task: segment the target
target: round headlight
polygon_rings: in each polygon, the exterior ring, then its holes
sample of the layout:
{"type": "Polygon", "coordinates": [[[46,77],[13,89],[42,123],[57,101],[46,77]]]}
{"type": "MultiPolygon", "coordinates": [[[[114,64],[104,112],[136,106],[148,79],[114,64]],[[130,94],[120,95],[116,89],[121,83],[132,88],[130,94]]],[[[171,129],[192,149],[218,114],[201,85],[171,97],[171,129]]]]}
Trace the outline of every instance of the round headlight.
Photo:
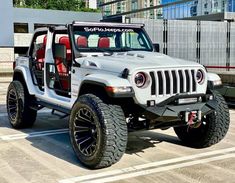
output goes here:
{"type": "Polygon", "coordinates": [[[202,70],[198,70],[196,74],[196,78],[198,83],[201,84],[203,83],[205,78],[204,73],[202,70]]]}
{"type": "Polygon", "coordinates": [[[136,86],[140,88],[145,86],[147,79],[147,77],[145,73],[141,72],[140,72],[136,74],[135,77],[135,82],[136,86]]]}

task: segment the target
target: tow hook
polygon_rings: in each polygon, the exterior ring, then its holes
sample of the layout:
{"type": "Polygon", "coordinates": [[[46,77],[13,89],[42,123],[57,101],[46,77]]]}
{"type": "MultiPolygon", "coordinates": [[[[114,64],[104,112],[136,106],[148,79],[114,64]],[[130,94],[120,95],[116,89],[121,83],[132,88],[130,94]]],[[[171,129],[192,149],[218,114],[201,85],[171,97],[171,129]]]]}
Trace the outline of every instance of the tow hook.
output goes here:
{"type": "Polygon", "coordinates": [[[196,128],[200,127],[201,123],[202,123],[201,118],[202,118],[201,115],[201,111],[189,111],[191,112],[186,112],[185,115],[185,120],[187,124],[190,128],[196,128]]]}

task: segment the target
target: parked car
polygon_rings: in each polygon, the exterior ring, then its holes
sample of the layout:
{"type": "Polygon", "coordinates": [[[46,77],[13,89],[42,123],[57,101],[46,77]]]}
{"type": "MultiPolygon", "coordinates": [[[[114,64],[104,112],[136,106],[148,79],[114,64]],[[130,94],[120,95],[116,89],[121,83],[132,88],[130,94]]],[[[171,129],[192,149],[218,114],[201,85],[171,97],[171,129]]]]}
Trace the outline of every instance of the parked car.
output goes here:
{"type": "Polygon", "coordinates": [[[153,129],[157,128],[164,129],[173,128],[180,139],[189,146],[200,148],[208,147],[219,142],[227,133],[230,121],[228,108],[222,96],[213,89],[221,84],[219,75],[207,73],[206,69],[200,64],[175,58],[156,52],[159,46],[152,43],[145,31],[143,24],[94,23],[90,22],[74,22],[62,27],[39,28],[35,32],[27,56],[16,58],[13,80],[9,85],[7,97],[7,109],[10,123],[15,128],[31,127],[36,119],[37,111],[45,107],[64,113],[64,117],[69,116],[69,128],[71,141],[75,154],[84,165],[90,168],[104,168],[118,162],[125,152],[128,138],[128,130],[153,129]]]}

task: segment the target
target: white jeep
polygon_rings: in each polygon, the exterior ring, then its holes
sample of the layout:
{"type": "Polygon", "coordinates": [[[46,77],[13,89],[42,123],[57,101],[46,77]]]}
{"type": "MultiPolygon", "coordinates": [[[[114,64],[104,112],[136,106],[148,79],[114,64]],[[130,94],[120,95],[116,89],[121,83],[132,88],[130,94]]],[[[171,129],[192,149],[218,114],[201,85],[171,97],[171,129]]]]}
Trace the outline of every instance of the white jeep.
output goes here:
{"type": "Polygon", "coordinates": [[[10,123],[15,128],[31,127],[36,119],[37,111],[45,107],[64,113],[64,117],[69,116],[69,126],[71,142],[76,155],[85,166],[92,168],[101,168],[109,166],[119,161],[126,150],[128,131],[146,129],[166,129],[173,127],[179,138],[186,144],[193,147],[201,148],[210,146],[220,141],[227,133],[230,121],[228,108],[223,97],[213,89],[221,85],[221,79],[215,74],[207,73],[205,67],[197,63],[174,58],[157,52],[158,45],[152,43],[144,29],[144,25],[139,24],[96,23],[86,22],[74,22],[63,27],[53,27],[37,29],[33,37],[27,56],[16,58],[13,80],[9,85],[7,99],[7,107],[10,123]]]}

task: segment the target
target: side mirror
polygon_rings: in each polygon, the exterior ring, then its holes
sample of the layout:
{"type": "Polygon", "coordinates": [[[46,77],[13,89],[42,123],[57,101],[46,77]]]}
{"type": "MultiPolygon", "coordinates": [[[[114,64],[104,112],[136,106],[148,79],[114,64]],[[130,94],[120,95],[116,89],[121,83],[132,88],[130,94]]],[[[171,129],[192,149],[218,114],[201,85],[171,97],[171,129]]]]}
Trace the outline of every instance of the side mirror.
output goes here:
{"type": "Polygon", "coordinates": [[[160,52],[160,44],[156,43],[153,44],[154,48],[155,53],[156,52],[160,52]]]}

